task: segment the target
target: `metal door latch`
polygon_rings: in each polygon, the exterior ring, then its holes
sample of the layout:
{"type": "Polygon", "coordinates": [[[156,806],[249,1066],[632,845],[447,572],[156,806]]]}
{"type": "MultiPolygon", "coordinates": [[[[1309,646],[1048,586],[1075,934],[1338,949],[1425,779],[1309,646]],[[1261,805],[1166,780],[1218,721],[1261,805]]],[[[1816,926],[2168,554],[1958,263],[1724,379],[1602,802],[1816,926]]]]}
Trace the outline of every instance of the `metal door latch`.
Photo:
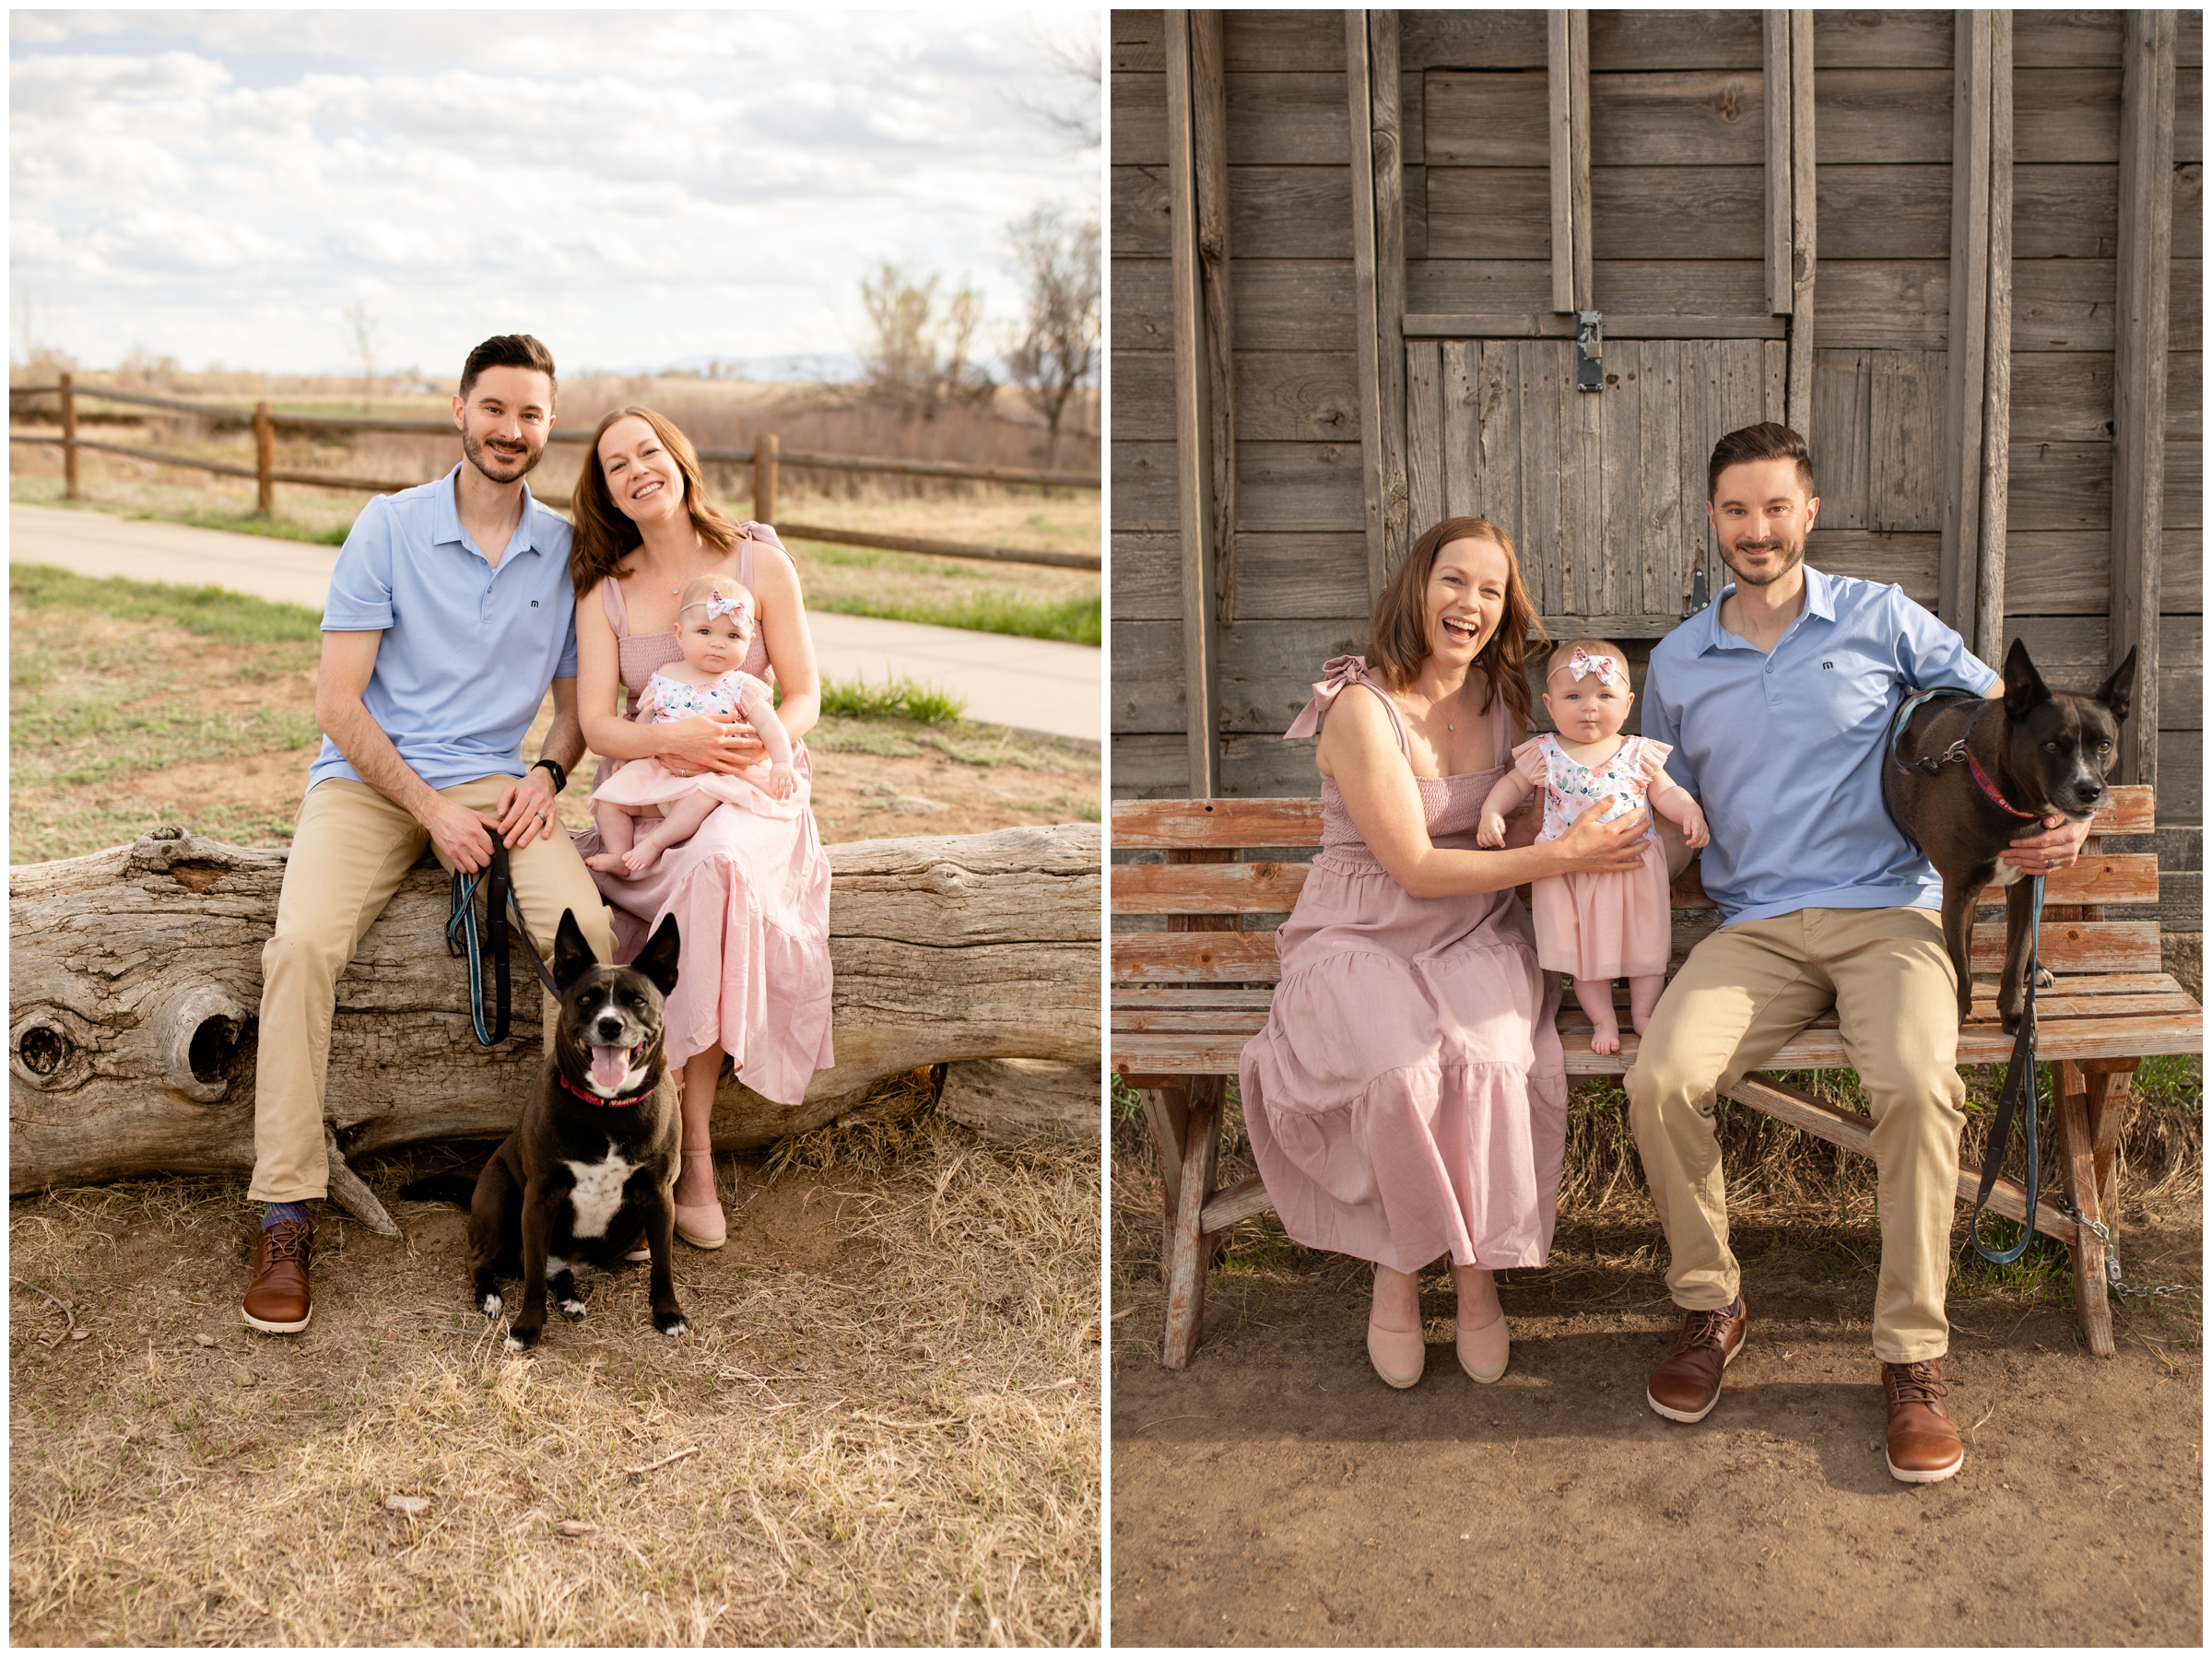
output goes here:
{"type": "Polygon", "coordinates": [[[1577,350],[1578,391],[1600,394],[1604,388],[1602,359],[1602,313],[1594,309],[1577,311],[1578,323],[1577,350]]]}
{"type": "Polygon", "coordinates": [[[1694,570],[1691,593],[1683,612],[1685,619],[1707,607],[1708,598],[1706,572],[1701,567],[1694,570]]]}

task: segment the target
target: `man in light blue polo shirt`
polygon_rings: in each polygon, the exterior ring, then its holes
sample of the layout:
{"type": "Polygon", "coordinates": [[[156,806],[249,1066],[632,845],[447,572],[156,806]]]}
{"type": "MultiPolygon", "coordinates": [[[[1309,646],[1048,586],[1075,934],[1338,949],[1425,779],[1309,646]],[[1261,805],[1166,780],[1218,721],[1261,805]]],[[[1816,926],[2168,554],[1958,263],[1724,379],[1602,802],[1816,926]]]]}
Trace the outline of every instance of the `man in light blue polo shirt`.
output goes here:
{"type": "Polygon", "coordinates": [[[535,502],[524,480],[541,455],[554,417],[555,366],[544,345],[527,335],[488,339],[468,356],[453,407],[465,459],[442,480],[367,503],[335,568],[324,616],[315,715],[325,735],[295,828],[273,935],[265,947],[256,1083],[254,1169],[249,1196],[266,1205],[242,1314],[248,1326],[272,1334],[298,1333],[309,1324],[312,1232],[305,1204],[328,1191],[323,1104],[336,978],[426,844],[445,866],[473,873],[488,865],[495,836],[509,848],[515,894],[541,953],[549,955],[561,912],[571,910],[600,959],[612,959],[611,925],[593,881],[556,817],[554,799],[584,748],[575,702],[576,650],[568,523],[535,502]],[[538,760],[525,770],[519,749],[551,686],[556,715],[538,760]]]}
{"type": "MultiPolygon", "coordinates": [[[[1643,698],[1642,732],[1673,746],[1667,770],[1700,800],[1712,831],[1700,875],[1724,924],[1696,947],[1660,1001],[1626,1080],[1633,1131],[1672,1254],[1667,1287],[1687,1318],[1674,1349],[1651,1377],[1646,1399],[1664,1417],[1699,1422],[1717,1403],[1723,1371],[1748,1331],[1737,1264],[1728,1247],[1724,1188],[1713,1117],[1716,1098],[1832,1006],[1870,1106],[1883,1246],[1872,1334],[1888,1406],[1888,1466],[1896,1478],[1919,1484],[1950,1477],[1964,1459],[1936,1362],[1948,1348],[1945,1304],[1964,1090],[1956,1064],[1956,983],[1940,933],[1941,879],[1893,826],[1879,793],[1889,717],[1913,689],[1949,685],[2001,696],[2000,677],[1900,589],[1809,570],[1801,560],[1819,505],[1805,440],[1771,422],[1724,436],[1709,462],[1709,518],[1735,584],[1653,649],[1643,698]]],[[[2070,865],[2087,835],[2085,823],[2016,840],[2005,860],[2033,874],[2070,865]]]]}

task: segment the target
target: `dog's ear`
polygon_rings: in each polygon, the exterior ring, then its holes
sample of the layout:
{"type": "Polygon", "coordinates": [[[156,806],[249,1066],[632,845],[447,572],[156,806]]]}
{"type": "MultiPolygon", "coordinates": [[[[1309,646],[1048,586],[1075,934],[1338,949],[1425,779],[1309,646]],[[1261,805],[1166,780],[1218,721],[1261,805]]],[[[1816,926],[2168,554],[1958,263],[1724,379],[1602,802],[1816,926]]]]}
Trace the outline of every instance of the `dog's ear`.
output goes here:
{"type": "Polygon", "coordinates": [[[645,975],[665,996],[671,993],[677,981],[680,948],[680,940],[676,916],[672,913],[665,917],[648,943],[630,964],[634,970],[645,975]]]}
{"type": "Polygon", "coordinates": [[[578,980],[598,963],[596,958],[575,919],[572,910],[564,909],[556,934],[553,966],[553,980],[564,993],[578,980]]]}
{"type": "Polygon", "coordinates": [[[2004,700],[2007,716],[2014,720],[2021,719],[2037,707],[2051,699],[2050,692],[2032,664],[2023,640],[2016,638],[2007,653],[2002,672],[2005,692],[2004,700]]]}
{"type": "Polygon", "coordinates": [[[2116,721],[2125,721],[2130,711],[2136,664],[2136,651],[2132,648],[2124,662],[2097,691],[2094,699],[2107,708],[2116,721]]]}

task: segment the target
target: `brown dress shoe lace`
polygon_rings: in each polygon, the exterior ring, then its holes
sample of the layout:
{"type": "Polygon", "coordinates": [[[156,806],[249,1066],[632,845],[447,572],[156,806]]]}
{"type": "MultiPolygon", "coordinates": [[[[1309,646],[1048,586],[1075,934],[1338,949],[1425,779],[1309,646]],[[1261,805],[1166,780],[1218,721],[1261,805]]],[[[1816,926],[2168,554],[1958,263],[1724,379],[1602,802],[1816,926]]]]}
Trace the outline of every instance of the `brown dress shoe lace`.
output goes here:
{"type": "Polygon", "coordinates": [[[312,1252],[312,1223],[304,1220],[283,1220],[261,1229],[257,1238],[254,1274],[243,1301],[242,1315],[247,1325],[266,1334],[293,1334],[305,1329],[312,1317],[309,1272],[312,1252]]]}
{"type": "Polygon", "coordinates": [[[1723,1372],[1742,1346],[1747,1329],[1747,1306],[1740,1291],[1731,1306],[1717,1310],[1687,1311],[1682,1331],[1667,1358],[1653,1373],[1647,1387],[1647,1401],[1655,1412],[1669,1419],[1688,1423],[1701,1421],[1718,1403],[1723,1372]]]}
{"type": "Polygon", "coordinates": [[[1883,1378],[1888,1414],[1887,1453],[1888,1470],[1899,1481],[1931,1484],[1953,1476],[1963,1463],[1963,1449],[1959,1435],[1945,1404],[1947,1390],[1935,1359],[1905,1364],[1883,1364],[1883,1378]]]}

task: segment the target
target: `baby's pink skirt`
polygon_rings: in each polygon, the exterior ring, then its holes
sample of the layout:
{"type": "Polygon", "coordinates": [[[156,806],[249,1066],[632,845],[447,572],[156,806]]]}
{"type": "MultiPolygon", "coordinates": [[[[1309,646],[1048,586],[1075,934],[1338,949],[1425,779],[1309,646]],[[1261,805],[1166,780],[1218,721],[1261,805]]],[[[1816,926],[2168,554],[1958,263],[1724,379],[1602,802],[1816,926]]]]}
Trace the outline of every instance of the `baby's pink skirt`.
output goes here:
{"type": "Polygon", "coordinates": [[[807,809],[811,788],[806,774],[802,771],[794,795],[778,801],[767,789],[771,766],[766,758],[736,773],[704,772],[689,778],[678,776],[656,758],[644,758],[622,763],[594,790],[588,802],[594,805],[603,802],[629,807],[649,807],[701,793],[762,817],[791,819],[807,809]]]}
{"type": "Polygon", "coordinates": [[[1531,904],[1540,966],[1583,981],[1665,975],[1671,955],[1671,902],[1665,852],[1655,839],[1642,842],[1642,867],[1623,873],[1575,873],[1538,879],[1532,885],[1531,904]]]}

